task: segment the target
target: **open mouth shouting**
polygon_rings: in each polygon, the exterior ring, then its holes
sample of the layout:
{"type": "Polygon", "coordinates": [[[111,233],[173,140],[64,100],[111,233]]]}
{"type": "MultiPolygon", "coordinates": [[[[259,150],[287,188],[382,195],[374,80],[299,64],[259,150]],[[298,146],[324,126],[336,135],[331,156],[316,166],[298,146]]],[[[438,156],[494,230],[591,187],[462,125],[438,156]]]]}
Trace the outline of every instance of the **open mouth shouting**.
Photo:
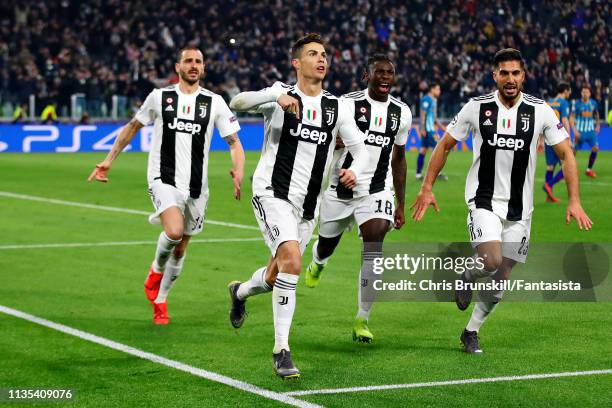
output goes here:
{"type": "Polygon", "coordinates": [[[377,91],[382,94],[388,94],[390,91],[391,86],[390,83],[386,82],[380,82],[377,87],[377,91]]]}

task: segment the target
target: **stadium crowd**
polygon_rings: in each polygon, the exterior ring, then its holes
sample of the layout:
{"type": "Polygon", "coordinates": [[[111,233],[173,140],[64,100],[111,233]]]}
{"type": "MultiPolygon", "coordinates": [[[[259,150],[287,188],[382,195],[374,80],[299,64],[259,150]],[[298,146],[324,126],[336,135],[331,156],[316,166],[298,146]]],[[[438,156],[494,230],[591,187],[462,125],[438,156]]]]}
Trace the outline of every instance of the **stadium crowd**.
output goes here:
{"type": "Polygon", "coordinates": [[[612,23],[611,2],[604,0],[498,0],[490,2],[474,0],[413,0],[409,2],[391,0],[313,1],[264,0],[255,2],[223,0],[168,2],[97,0],[85,2],[70,0],[7,0],[0,3],[0,106],[24,104],[32,93],[37,96],[38,106],[55,102],[59,115],[66,115],[72,93],[85,94],[89,115],[94,116],[108,114],[112,95],[123,95],[127,102],[120,116],[128,115],[152,89],[177,80],[174,70],[176,51],[186,44],[198,45],[204,51],[207,64],[206,87],[229,98],[241,91],[264,88],[277,80],[292,81],[293,74],[288,60],[291,41],[307,32],[322,32],[328,41],[331,68],[324,87],[336,95],[364,87],[360,80],[364,59],[374,51],[387,51],[395,61],[399,80],[394,92],[415,109],[428,83],[437,82],[443,87],[439,103],[439,116],[451,116],[468,97],[485,92],[493,87],[490,58],[501,47],[514,47],[521,50],[527,62],[526,91],[543,98],[553,95],[557,83],[562,80],[570,83],[573,89],[572,98],[578,98],[583,83],[591,84],[594,97],[600,101],[608,96],[612,59],[609,42],[612,23]]]}

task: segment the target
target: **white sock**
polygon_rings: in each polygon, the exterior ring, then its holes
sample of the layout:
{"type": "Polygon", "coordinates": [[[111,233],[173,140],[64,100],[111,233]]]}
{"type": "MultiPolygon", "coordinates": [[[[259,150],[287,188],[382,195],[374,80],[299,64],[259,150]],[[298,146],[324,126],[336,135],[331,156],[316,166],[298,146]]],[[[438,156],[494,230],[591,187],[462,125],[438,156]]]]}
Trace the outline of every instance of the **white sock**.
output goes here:
{"type": "Polygon", "coordinates": [[[320,258],[318,254],[318,245],[319,241],[317,240],[314,244],[312,248],[312,251],[313,261],[319,265],[325,266],[330,258],[332,256],[325,258],[320,258]]]}
{"type": "Polygon", "coordinates": [[[473,269],[467,269],[465,272],[465,276],[467,280],[471,282],[475,282],[478,279],[486,277],[491,277],[497,273],[498,269],[492,270],[494,271],[489,271],[485,269],[471,268],[473,269]]]}
{"type": "Polygon", "coordinates": [[[369,318],[370,311],[374,302],[367,302],[362,300],[363,293],[361,292],[371,290],[371,279],[369,279],[367,274],[364,274],[363,267],[360,271],[358,286],[358,310],[357,317],[365,318],[366,322],[369,318]]]}
{"type": "Polygon", "coordinates": [[[371,287],[374,276],[373,268],[374,259],[382,257],[382,252],[378,246],[365,243],[364,246],[364,251],[362,265],[359,276],[358,287],[358,311],[357,316],[368,320],[371,309],[373,305],[373,299],[364,302],[363,297],[365,291],[369,295],[368,299],[374,294],[372,286],[371,287]]]}
{"type": "Polygon", "coordinates": [[[472,314],[466,328],[469,331],[474,331],[478,332],[480,328],[487,318],[496,308],[503,295],[503,291],[494,291],[496,292],[478,293],[478,301],[473,309],[472,314]],[[490,300],[495,299],[495,302],[490,300]]]}
{"type": "Polygon", "coordinates": [[[152,265],[154,272],[159,273],[163,273],[166,264],[171,253],[175,246],[179,244],[180,240],[170,240],[164,231],[162,231],[158,239],[157,247],[155,257],[152,265]]]}
{"type": "Polygon", "coordinates": [[[266,271],[266,267],[262,267],[255,271],[252,276],[250,280],[242,283],[238,288],[237,292],[237,296],[240,300],[244,300],[251,296],[260,294],[272,291],[272,289],[265,279],[266,271]]]}
{"type": "Polygon", "coordinates": [[[176,280],[179,276],[181,274],[185,258],[185,254],[180,258],[176,258],[174,254],[172,254],[169,259],[166,265],[165,270],[160,284],[160,288],[157,297],[154,302],[157,303],[162,303],[166,301],[169,292],[176,280]]]}
{"type": "Polygon", "coordinates": [[[282,349],[289,351],[288,339],[296,302],[296,286],[300,275],[295,275],[279,272],[277,276],[275,284],[272,291],[272,300],[274,321],[275,337],[275,343],[273,351],[274,354],[280,353],[282,349]]]}

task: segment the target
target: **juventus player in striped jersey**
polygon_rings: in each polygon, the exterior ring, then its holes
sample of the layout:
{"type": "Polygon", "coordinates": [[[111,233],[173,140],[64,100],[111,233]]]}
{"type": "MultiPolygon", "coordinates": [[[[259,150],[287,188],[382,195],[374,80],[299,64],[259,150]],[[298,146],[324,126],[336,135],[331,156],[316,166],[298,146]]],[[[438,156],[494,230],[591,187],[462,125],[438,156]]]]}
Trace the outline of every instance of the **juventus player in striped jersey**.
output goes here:
{"type": "MultiPolygon", "coordinates": [[[[482,270],[470,269],[460,276],[464,282],[472,282],[479,278],[489,277],[495,280],[507,280],[516,262],[524,263],[528,253],[533,202],[537,139],[543,133],[546,144],[551,145],[560,159],[566,179],[569,199],[566,214],[566,224],[574,217],[580,230],[590,230],[592,223],[580,204],[577,168],[569,136],[550,106],[541,100],[521,92],[525,77],[524,64],[520,51],[513,49],[502,49],[494,55],[493,76],[497,86],[497,92],[472,99],[465,105],[447,128],[445,135],[432,154],[425,179],[413,207],[413,220],[420,221],[431,204],[439,212],[432,188],[438,174],[445,164],[448,154],[458,141],[464,141],[473,131],[473,151],[474,159],[466,180],[465,199],[469,209],[467,220],[470,239],[484,265],[482,270]]],[[[502,298],[503,291],[480,291],[470,319],[461,336],[461,341],[467,353],[481,353],[478,335],[480,327],[502,298]]],[[[455,290],[456,302],[460,310],[466,310],[472,299],[472,290],[455,290]]]]}
{"type": "Polygon", "coordinates": [[[343,97],[349,107],[355,123],[367,136],[365,143],[370,157],[369,163],[358,180],[356,188],[349,190],[338,183],[339,172],[352,164],[352,155],[346,149],[342,149],[330,181],[330,187],[325,193],[322,200],[319,224],[319,237],[313,247],[313,258],[306,271],[305,283],[309,287],[316,287],[320,281],[322,271],[341,239],[343,232],[355,222],[359,227],[365,254],[359,280],[358,311],[353,327],[353,340],[370,343],[374,338],[367,325],[372,303],[363,299],[362,294],[371,283],[372,265],[370,258],[381,256],[382,244],[386,233],[394,226],[399,230],[404,223],[404,205],[406,170],[405,146],[412,119],[410,107],[388,94],[395,81],[394,65],[385,54],[377,54],[368,59],[364,76],[367,86],[366,90],[348,94],[343,97]],[[396,208],[392,186],[395,186],[396,208]]]}
{"type": "Polygon", "coordinates": [[[149,191],[155,210],[148,220],[153,224],[162,224],[163,228],[158,240],[156,253],[145,282],[145,293],[153,308],[153,323],[158,324],[168,324],[167,301],[168,293],[182,270],[189,239],[202,231],[209,193],[207,180],[208,156],[214,126],[218,129],[220,134],[229,145],[233,168],[230,172],[234,186],[234,197],[239,200],[245,160],[243,148],[237,136],[239,124],[222,97],[199,86],[204,70],[203,53],[195,47],[187,47],[180,50],[175,68],[179,76],[179,83],[162,89],[156,89],[151,92],[136,115],[120,132],[105,160],[98,164],[88,179],[108,182],[107,174],[114,160],[143,126],[154,123],[154,130],[151,150],[149,154],[147,175],[149,191]]]}
{"type": "Polygon", "coordinates": [[[264,238],[272,256],[267,266],[257,270],[246,283],[232,282],[229,286],[232,307],[229,319],[235,328],[241,327],[245,317],[245,300],[251,296],[272,291],[275,338],[273,360],[276,373],[283,378],[298,378],[300,373],[291,360],[288,338],[296,302],[295,291],[301,269],[301,257],[312,235],[323,182],[331,165],[336,136],[338,132],[354,158],[353,165],[341,171],[338,181],[348,189],[353,188],[367,159],[367,152],[364,142],[365,135],[359,131],[345,106],[335,97],[322,89],[322,83],[327,71],[327,57],[323,41],[318,34],[310,34],[296,41],[292,48],[292,63],[297,75],[297,84],[290,86],[277,82],[272,87],[256,92],[243,92],[232,99],[230,106],[237,110],[248,110],[263,113],[265,124],[264,142],[261,157],[253,178],[253,208],[264,238]]]}

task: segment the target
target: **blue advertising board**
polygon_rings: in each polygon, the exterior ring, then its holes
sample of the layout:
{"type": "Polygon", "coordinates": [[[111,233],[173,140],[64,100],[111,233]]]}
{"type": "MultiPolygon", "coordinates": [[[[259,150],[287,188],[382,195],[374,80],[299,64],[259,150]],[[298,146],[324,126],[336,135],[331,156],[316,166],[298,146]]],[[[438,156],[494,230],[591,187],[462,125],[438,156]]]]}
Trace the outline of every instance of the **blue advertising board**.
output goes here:
{"type": "MultiPolygon", "coordinates": [[[[37,124],[0,124],[0,152],[20,152],[25,153],[48,152],[84,152],[109,151],[122,126],[121,124],[86,124],[82,125],[68,124],[49,125],[37,124]]],[[[245,149],[251,151],[260,150],[263,140],[263,123],[258,122],[241,123],[241,129],[239,136],[245,149]]],[[[150,151],[153,127],[149,126],[140,130],[125,151],[150,151]]],[[[612,127],[602,127],[599,137],[599,142],[601,150],[612,150],[612,127]]],[[[211,150],[228,150],[228,146],[216,130],[211,142],[211,150]]],[[[411,130],[406,149],[417,149],[421,145],[415,129],[411,130]]],[[[462,150],[471,150],[471,137],[466,144],[460,144],[458,148],[462,150]]]]}

